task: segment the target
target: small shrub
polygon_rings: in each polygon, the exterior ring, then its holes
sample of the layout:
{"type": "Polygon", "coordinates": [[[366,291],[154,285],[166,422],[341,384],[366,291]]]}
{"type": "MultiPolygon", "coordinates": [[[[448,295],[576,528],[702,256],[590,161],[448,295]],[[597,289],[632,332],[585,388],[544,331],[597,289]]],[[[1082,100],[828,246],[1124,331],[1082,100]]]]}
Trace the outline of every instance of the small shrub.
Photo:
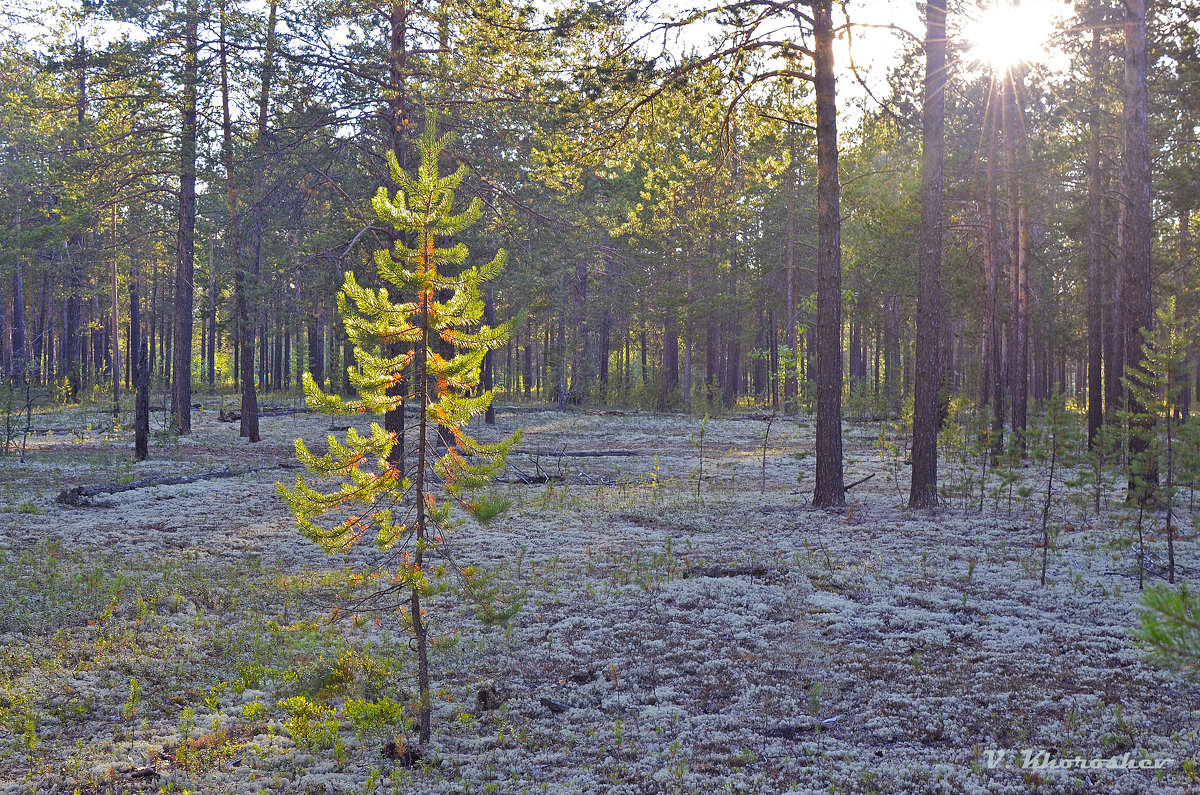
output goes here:
{"type": "Polygon", "coordinates": [[[247,721],[253,722],[258,720],[263,717],[267,710],[267,706],[258,701],[254,701],[249,703],[244,704],[242,708],[243,715],[247,721]]]}
{"type": "Polygon", "coordinates": [[[123,714],[126,719],[134,717],[138,712],[141,702],[141,686],[138,678],[131,678],[129,685],[129,695],[127,700],[123,706],[123,714]]]}
{"type": "Polygon", "coordinates": [[[404,720],[404,708],[402,704],[388,697],[382,697],[374,701],[369,701],[362,699],[353,699],[346,701],[343,708],[345,716],[350,723],[358,739],[362,740],[369,736],[388,733],[391,728],[401,725],[404,720]]]}
{"type": "Polygon", "coordinates": [[[1192,673],[1200,669],[1200,599],[1183,584],[1177,589],[1164,585],[1146,589],[1142,599],[1140,624],[1133,632],[1153,658],[1166,665],[1192,673]]]}
{"type": "Polygon", "coordinates": [[[475,519],[481,523],[486,524],[509,509],[512,504],[512,500],[506,497],[492,493],[478,495],[475,499],[463,503],[464,507],[470,512],[475,519]]]}
{"type": "Polygon", "coordinates": [[[302,696],[294,696],[278,703],[289,715],[284,724],[286,730],[299,747],[314,751],[333,748],[340,738],[341,725],[332,708],[325,705],[315,703],[302,696]]]}

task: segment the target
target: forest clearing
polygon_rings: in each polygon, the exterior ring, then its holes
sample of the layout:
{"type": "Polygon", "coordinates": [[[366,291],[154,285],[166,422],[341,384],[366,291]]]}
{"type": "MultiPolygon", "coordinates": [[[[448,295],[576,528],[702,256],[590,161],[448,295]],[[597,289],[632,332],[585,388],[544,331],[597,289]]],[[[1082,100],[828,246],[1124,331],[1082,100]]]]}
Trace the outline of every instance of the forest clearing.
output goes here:
{"type": "MultiPolygon", "coordinates": [[[[415,766],[380,756],[386,742],[405,734],[414,655],[392,612],[330,617],[346,563],[301,537],[273,486],[294,459],[286,439],[323,437],[331,420],[309,412],[264,417],[264,443],[248,448],[207,403],[190,434],[136,465],[127,458],[128,433],[106,436],[104,411],[45,414],[46,425],[98,429],[33,437],[27,466],[0,458],[4,482],[2,633],[4,735],[0,771],[4,793],[45,792],[808,792],[1194,792],[1200,691],[1150,663],[1131,637],[1138,606],[1137,551],[1121,506],[1095,517],[1086,485],[1055,494],[1052,519],[1060,528],[1050,552],[1046,587],[1039,586],[1041,501],[1009,497],[1008,472],[989,476],[979,511],[979,458],[950,463],[951,479],[974,493],[931,514],[905,511],[904,439],[888,421],[847,424],[848,479],[875,476],[850,490],[844,511],[806,508],[813,478],[811,417],[776,419],[764,446],[763,418],[708,420],[701,467],[701,420],[682,416],[500,408],[488,438],[525,428],[514,467],[564,476],[546,484],[492,486],[513,505],[486,525],[470,522],[454,532],[455,552],[499,571],[501,588],[525,598],[507,626],[486,626],[448,593],[432,610],[435,742],[415,766]],[[987,764],[986,749],[1043,749],[1055,757],[1174,759],[1159,770],[1054,770],[987,764]],[[58,504],[56,494],[76,485],[216,471],[224,467],[251,475],[99,495],[82,508],[58,504]],[[287,709],[298,696],[321,708],[306,724],[287,709]],[[568,457],[554,452],[607,450],[638,455],[568,457]]],[[[1017,469],[1015,485],[1045,489],[1044,466],[1017,469]]],[[[1190,575],[1200,564],[1190,533],[1176,564],[1190,575]]],[[[1164,542],[1152,532],[1148,555],[1161,562],[1164,542]]]]}

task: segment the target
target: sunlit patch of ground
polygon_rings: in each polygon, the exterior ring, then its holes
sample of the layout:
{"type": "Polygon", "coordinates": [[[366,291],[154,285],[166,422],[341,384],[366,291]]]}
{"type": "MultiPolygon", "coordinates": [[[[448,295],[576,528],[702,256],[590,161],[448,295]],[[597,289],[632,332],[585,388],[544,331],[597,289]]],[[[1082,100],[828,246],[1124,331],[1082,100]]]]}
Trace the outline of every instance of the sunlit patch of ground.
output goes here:
{"type": "MultiPolygon", "coordinates": [[[[982,495],[949,494],[940,514],[908,515],[902,442],[886,423],[847,424],[847,481],[876,475],[850,491],[847,510],[827,513],[807,507],[813,476],[811,419],[778,418],[764,447],[765,422],[752,418],[710,419],[701,440],[701,420],[676,416],[500,411],[498,427],[477,429],[484,439],[526,428],[516,467],[565,476],[549,485],[496,485],[513,506],[485,528],[466,521],[451,539],[460,559],[500,570],[499,583],[526,603],[507,626],[484,626],[453,593],[433,599],[435,739],[415,768],[380,755],[385,743],[408,733],[415,669],[399,614],[350,610],[330,623],[330,605],[346,602],[346,569],[369,561],[366,551],[345,559],[326,555],[299,535],[273,488],[294,471],[268,468],[238,477],[122,492],[77,509],[55,503],[57,491],[74,485],[283,464],[297,435],[320,447],[331,420],[305,413],[263,418],[264,443],[248,446],[211,406],[197,413],[196,433],[183,441],[161,436],[148,463],[131,464],[128,434],[101,431],[102,411],[45,414],[46,427],[77,429],[30,439],[26,463],[0,458],[0,792],[735,792],[1193,792],[1200,694],[1194,685],[1150,665],[1128,639],[1137,605],[1136,556],[1118,508],[1098,519],[1063,485],[1051,516],[1061,531],[1049,556],[1049,586],[1041,588],[1040,504],[1015,497],[992,475],[982,495]],[[1046,751],[1053,757],[1174,759],[1159,770],[1023,770],[1011,760],[989,768],[987,750],[1046,751]],[[635,450],[639,455],[577,458],[555,455],[561,450],[635,450]]],[[[947,462],[942,479],[952,490],[979,476],[977,461],[947,462]]],[[[1045,489],[1045,472],[1033,465],[1017,470],[1014,488],[1045,489]]],[[[1193,538],[1176,547],[1185,577],[1200,569],[1193,538]]],[[[1161,519],[1151,517],[1152,556],[1162,558],[1161,519]]]]}

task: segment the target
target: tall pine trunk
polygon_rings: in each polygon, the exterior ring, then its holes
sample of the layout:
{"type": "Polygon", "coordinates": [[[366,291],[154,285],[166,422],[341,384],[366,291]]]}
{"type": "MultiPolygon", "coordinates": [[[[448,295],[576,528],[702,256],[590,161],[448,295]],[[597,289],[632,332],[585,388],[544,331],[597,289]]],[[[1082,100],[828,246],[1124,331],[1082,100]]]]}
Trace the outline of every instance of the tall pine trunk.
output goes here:
{"type": "Polygon", "coordinates": [[[839,183],[836,114],[836,93],[833,57],[833,41],[832,0],[814,0],[815,72],[818,171],[817,334],[817,358],[816,479],[813,504],[818,507],[837,507],[845,504],[845,495],[842,464],[841,405],[842,386],[841,299],[840,187],[839,183]]]}
{"type": "Polygon", "coordinates": [[[1104,420],[1102,367],[1103,367],[1102,292],[1104,288],[1102,268],[1102,212],[1100,182],[1100,158],[1099,101],[1101,58],[1099,30],[1093,28],[1090,52],[1090,66],[1092,105],[1089,111],[1088,203],[1087,208],[1088,242],[1087,323],[1087,421],[1088,443],[1090,448],[1104,420]]]}
{"type": "Polygon", "coordinates": [[[188,0],[185,19],[180,174],[174,318],[174,331],[171,402],[176,431],[182,435],[191,433],[191,376],[192,372],[194,245],[196,214],[197,116],[198,55],[198,0],[188,0]]]}
{"type": "Polygon", "coordinates": [[[941,384],[940,361],[941,320],[942,194],[942,172],[944,152],[944,96],[946,56],[945,26],[946,20],[946,0],[929,0],[926,7],[927,24],[922,136],[922,180],[917,313],[917,350],[911,478],[909,504],[910,510],[936,506],[938,472],[937,449],[939,388],[941,384]]]}
{"type": "Polygon", "coordinates": [[[996,160],[996,139],[999,131],[997,106],[998,94],[996,80],[992,80],[990,105],[994,108],[990,116],[985,193],[983,215],[985,274],[985,325],[984,384],[983,405],[991,405],[992,452],[994,456],[1002,449],[1005,418],[1005,388],[1003,366],[1003,344],[1002,327],[998,317],[999,305],[999,286],[1001,272],[999,242],[996,226],[998,217],[998,196],[996,160]]]}
{"type": "Polygon", "coordinates": [[[28,364],[27,360],[25,318],[25,301],[23,277],[25,261],[17,260],[14,270],[13,285],[14,303],[11,324],[11,367],[12,375],[16,383],[23,383],[28,376],[27,371],[28,364]]]}
{"type": "Polygon", "coordinates": [[[226,179],[226,189],[229,218],[229,237],[235,266],[235,310],[237,317],[238,368],[241,391],[240,436],[252,442],[260,441],[257,395],[254,378],[254,340],[247,293],[247,276],[242,256],[238,222],[229,100],[227,52],[225,37],[226,13],[222,3],[220,26],[220,48],[222,95],[222,126],[226,179]]]}
{"type": "MultiPolygon", "coordinates": [[[[1123,226],[1123,250],[1126,371],[1133,382],[1143,385],[1148,381],[1142,353],[1143,330],[1149,331],[1152,325],[1151,220],[1151,181],[1148,125],[1146,0],[1125,0],[1125,82],[1124,141],[1122,164],[1122,183],[1125,211],[1123,226]]],[[[1149,500],[1158,483],[1157,465],[1149,456],[1150,438],[1154,431],[1154,421],[1145,412],[1145,408],[1127,391],[1128,414],[1139,418],[1131,422],[1129,448],[1131,461],[1146,457],[1140,477],[1144,482],[1139,490],[1138,477],[1130,470],[1130,495],[1140,501],[1149,500]]]]}
{"type": "MultiPolygon", "coordinates": [[[[1176,282],[1177,305],[1181,306],[1186,294],[1191,243],[1190,232],[1190,211],[1182,208],[1179,212],[1178,242],[1176,282]]],[[[1189,369],[1185,365],[1175,377],[1174,388],[1178,390],[1178,411],[1181,421],[1186,421],[1190,413],[1192,400],[1192,386],[1189,369]]]]}
{"type": "Polygon", "coordinates": [[[1011,68],[1007,75],[1004,109],[1007,113],[1005,120],[1005,139],[1008,174],[1010,270],[1010,297],[1008,376],[1011,411],[1011,426],[1018,444],[1023,448],[1027,422],[1029,382],[1028,309],[1028,224],[1024,185],[1025,150],[1024,135],[1025,122],[1022,115],[1017,74],[1011,68]]]}
{"type": "Polygon", "coordinates": [[[785,414],[794,413],[798,408],[798,387],[796,365],[798,358],[796,283],[796,260],[795,253],[796,231],[796,204],[798,184],[794,137],[790,141],[791,162],[788,175],[788,201],[786,221],[787,226],[786,235],[785,338],[790,355],[784,379],[783,406],[785,414]]]}

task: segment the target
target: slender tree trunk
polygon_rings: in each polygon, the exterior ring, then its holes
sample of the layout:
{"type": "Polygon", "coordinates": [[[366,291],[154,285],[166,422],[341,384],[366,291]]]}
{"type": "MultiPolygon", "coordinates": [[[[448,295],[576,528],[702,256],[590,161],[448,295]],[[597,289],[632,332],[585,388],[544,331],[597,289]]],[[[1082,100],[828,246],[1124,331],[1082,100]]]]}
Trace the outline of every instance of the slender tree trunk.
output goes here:
{"type": "Polygon", "coordinates": [[[575,270],[570,284],[572,325],[577,334],[576,343],[572,349],[571,375],[569,391],[579,403],[585,402],[590,387],[591,375],[591,335],[588,322],[587,309],[588,268],[585,260],[581,259],[575,263],[575,270]]]}
{"type": "Polygon", "coordinates": [[[81,384],[81,306],[82,276],[72,256],[70,261],[67,288],[67,295],[64,301],[62,367],[67,379],[70,402],[78,401],[81,384]]]}
{"type": "Polygon", "coordinates": [[[216,302],[215,275],[214,242],[211,235],[209,241],[209,293],[208,320],[209,330],[207,358],[208,362],[208,370],[207,374],[210,394],[215,394],[215,356],[217,351],[216,302]]]}
{"type": "Polygon", "coordinates": [[[670,405],[670,393],[679,384],[678,323],[676,314],[668,312],[664,320],[663,329],[663,360],[660,405],[661,410],[667,410],[670,405]]]}
{"type": "Polygon", "coordinates": [[[1000,93],[997,89],[997,82],[993,80],[990,93],[992,100],[989,104],[994,108],[990,116],[985,194],[983,215],[985,270],[985,353],[984,370],[986,374],[983,403],[991,406],[992,456],[998,455],[1002,448],[1005,419],[1005,382],[1003,368],[1003,342],[1002,327],[998,318],[999,302],[1000,263],[999,244],[996,228],[998,215],[996,154],[996,141],[998,130],[998,108],[1000,93]]]}
{"type": "MultiPolygon", "coordinates": [[[[494,385],[494,376],[493,351],[489,349],[485,354],[482,365],[481,378],[481,387],[483,391],[490,392],[494,385]]],[[[493,287],[488,285],[486,292],[483,321],[489,328],[494,326],[495,322],[494,313],[494,300],[493,287]]],[[[485,423],[489,425],[495,425],[495,410],[493,404],[489,402],[485,414],[485,423]]]]}
{"type": "MultiPolygon", "coordinates": [[[[1148,116],[1146,31],[1146,0],[1124,0],[1125,16],[1125,96],[1123,170],[1122,184],[1126,211],[1124,221],[1124,296],[1127,373],[1135,383],[1146,384],[1147,373],[1143,363],[1142,346],[1149,343],[1142,334],[1151,330],[1153,318],[1151,295],[1151,183],[1148,116]]],[[[1145,407],[1127,392],[1127,408],[1131,415],[1142,417],[1131,424],[1129,448],[1132,462],[1147,458],[1155,422],[1145,414],[1145,407]]],[[[1150,498],[1158,483],[1157,464],[1152,460],[1145,460],[1141,476],[1145,488],[1138,489],[1132,468],[1130,476],[1130,494],[1140,501],[1150,498]]]]}
{"type": "Polygon", "coordinates": [[[92,329],[90,344],[91,362],[91,382],[97,386],[101,383],[106,363],[106,355],[107,349],[106,332],[107,324],[102,323],[102,315],[98,293],[94,293],[90,305],[90,316],[89,323],[92,329]]]}
{"type": "Polygon", "coordinates": [[[12,373],[16,383],[23,383],[27,377],[28,355],[26,348],[25,298],[23,280],[25,261],[18,260],[14,269],[13,286],[14,306],[11,324],[11,343],[12,347],[11,362],[12,373]]]}
{"type": "MultiPolygon", "coordinates": [[[[1102,215],[1106,223],[1116,230],[1115,250],[1116,256],[1107,256],[1107,250],[1102,248],[1105,291],[1104,375],[1105,383],[1105,423],[1116,426],[1121,426],[1120,412],[1124,404],[1124,388],[1121,380],[1124,375],[1124,329],[1123,302],[1124,284],[1123,252],[1124,201],[1116,201],[1116,219],[1113,218],[1113,202],[1105,197],[1102,201],[1102,215]]],[[[1106,174],[1102,174],[1102,197],[1108,195],[1106,174]]]]}
{"type": "Polygon", "coordinates": [[[554,351],[556,370],[555,398],[560,406],[565,404],[568,396],[567,382],[567,365],[565,351],[566,346],[565,335],[565,328],[570,290],[570,275],[564,272],[562,289],[560,310],[558,314],[554,351]]]}
{"type": "MultiPolygon", "coordinates": [[[[741,374],[741,307],[738,295],[739,277],[739,235],[738,220],[735,213],[734,224],[729,241],[729,298],[733,310],[730,319],[730,327],[727,335],[725,379],[723,386],[723,401],[726,408],[733,408],[740,392],[741,374]]],[[[740,171],[740,163],[737,152],[736,132],[731,133],[733,153],[731,158],[730,177],[735,186],[739,185],[740,171]]]]}
{"type": "Polygon", "coordinates": [[[151,285],[150,312],[145,325],[149,336],[149,347],[148,354],[152,372],[156,365],[160,365],[161,343],[161,336],[159,332],[158,323],[159,314],[158,309],[158,295],[159,291],[158,278],[158,263],[151,260],[151,285]]]}
{"type": "Polygon", "coordinates": [[[862,344],[862,324],[857,319],[850,322],[849,341],[849,352],[850,362],[849,373],[850,377],[849,394],[858,395],[861,388],[861,380],[863,367],[862,344]]]}
{"type": "Polygon", "coordinates": [[[1089,449],[1092,445],[1104,419],[1103,392],[1103,357],[1102,298],[1103,285],[1102,262],[1102,215],[1100,173],[1099,94],[1101,75],[1100,31],[1093,28],[1090,55],[1092,106],[1089,111],[1088,205],[1087,209],[1088,247],[1087,322],[1088,354],[1087,383],[1088,404],[1087,423],[1089,449]]]}
{"type": "Polygon", "coordinates": [[[257,126],[254,150],[254,168],[252,178],[252,193],[253,197],[251,241],[252,249],[252,284],[247,298],[254,302],[250,310],[255,320],[252,329],[256,326],[259,345],[258,375],[260,388],[270,391],[268,329],[265,320],[267,309],[264,295],[261,263],[264,243],[263,222],[266,198],[265,191],[266,162],[271,140],[268,122],[274,71],[274,57],[276,45],[277,2],[271,0],[268,6],[268,20],[266,44],[264,48],[257,113],[257,126]]]}
{"type": "MultiPolygon", "coordinates": [[[[69,399],[72,403],[79,399],[83,365],[81,331],[82,273],[76,261],[77,257],[83,254],[85,239],[83,234],[76,234],[65,246],[68,267],[67,290],[64,304],[62,360],[68,386],[69,399]]],[[[85,40],[80,36],[76,49],[77,84],[76,117],[77,124],[84,125],[88,104],[87,81],[87,53],[85,40]]]]}
{"type": "Polygon", "coordinates": [[[149,382],[151,362],[148,346],[144,340],[141,329],[140,284],[140,274],[136,261],[131,261],[132,270],[130,288],[130,356],[132,360],[133,384],[135,391],[135,459],[140,461],[148,459],[149,411],[149,382]]]}
{"type": "Polygon", "coordinates": [[[183,436],[191,432],[191,362],[193,337],[194,241],[196,216],[197,94],[199,49],[198,38],[198,0],[187,0],[185,23],[179,203],[177,243],[177,262],[175,284],[175,306],[171,402],[176,431],[183,436]]]}
{"type": "Polygon", "coordinates": [[[834,507],[844,505],[845,497],[842,463],[841,405],[842,382],[841,321],[841,274],[840,197],[833,43],[832,0],[813,0],[814,29],[816,46],[815,61],[818,173],[818,247],[817,260],[818,314],[817,367],[819,372],[816,429],[816,480],[813,502],[816,507],[834,507]]]}
{"type": "Polygon", "coordinates": [[[931,508],[937,504],[938,461],[937,456],[938,415],[939,411],[941,314],[942,200],[944,144],[944,90],[946,79],[945,0],[929,0],[926,7],[927,23],[922,139],[922,185],[917,312],[916,371],[911,479],[909,509],[931,508]]]}
{"type": "MultiPolygon", "coordinates": [[[[1190,262],[1191,241],[1190,236],[1190,210],[1184,209],[1179,211],[1178,246],[1178,260],[1176,278],[1177,307],[1183,307],[1187,290],[1187,278],[1190,262]]],[[[1178,391],[1178,414],[1181,422],[1186,422],[1190,412],[1192,397],[1192,387],[1189,369],[1185,366],[1177,373],[1174,386],[1178,391]]],[[[1186,349],[1183,354],[1186,358],[1186,349]]]]}
{"type": "Polygon", "coordinates": [[[120,419],[120,394],[122,365],[121,360],[118,282],[118,261],[116,247],[115,206],[113,216],[114,222],[112,231],[114,248],[112,256],[111,302],[110,310],[111,342],[111,363],[110,372],[112,379],[112,392],[114,424],[120,419]]]}
{"type": "MultiPolygon", "coordinates": [[[[282,385],[285,392],[290,390],[292,382],[293,346],[293,337],[295,333],[293,326],[293,314],[290,310],[285,310],[283,321],[284,327],[282,361],[282,385]]],[[[297,354],[300,347],[297,338],[297,354]]],[[[298,369],[297,377],[303,371],[298,369]]]]}
{"type": "MultiPolygon", "coordinates": [[[[416,572],[420,574],[427,535],[426,518],[426,474],[428,447],[428,411],[430,383],[428,375],[427,354],[430,343],[430,306],[434,295],[423,289],[420,295],[420,338],[415,358],[417,396],[419,404],[417,464],[415,474],[414,492],[416,507],[416,526],[413,563],[416,572]]],[[[419,697],[419,737],[421,743],[428,743],[431,735],[431,704],[426,636],[427,632],[420,601],[420,588],[414,587],[411,592],[411,616],[417,648],[419,697]]]]}
{"type": "Polygon", "coordinates": [[[684,303],[686,310],[684,334],[685,338],[683,392],[683,407],[685,412],[691,413],[691,398],[693,386],[693,372],[692,368],[693,356],[693,325],[690,308],[692,304],[694,285],[694,264],[690,251],[686,254],[688,258],[686,291],[684,303]]]}
{"type": "Polygon", "coordinates": [[[797,233],[796,228],[796,204],[798,189],[798,166],[796,157],[794,136],[790,136],[789,143],[791,159],[787,180],[788,188],[786,255],[785,318],[785,339],[790,355],[784,379],[783,401],[784,411],[787,415],[793,413],[798,409],[798,387],[796,365],[799,357],[797,333],[798,318],[796,296],[796,265],[795,246],[797,233]]]}
{"type": "MultiPolygon", "coordinates": [[[[276,290],[272,305],[274,320],[273,326],[275,330],[272,357],[271,379],[273,390],[278,391],[283,390],[285,366],[284,349],[284,341],[287,336],[282,299],[276,290]]],[[[299,250],[297,246],[291,250],[299,250]]]]}
{"type": "Polygon", "coordinates": [[[779,402],[780,394],[779,384],[780,368],[778,322],[776,311],[773,307],[768,313],[768,318],[770,353],[770,360],[769,371],[771,375],[770,381],[771,387],[771,404],[773,413],[777,413],[780,408],[779,402]]]}
{"type": "Polygon", "coordinates": [[[306,325],[307,333],[307,357],[308,370],[317,385],[324,388],[325,384],[324,350],[323,313],[323,305],[317,301],[313,314],[306,325]]]}
{"type": "Polygon", "coordinates": [[[533,368],[533,333],[532,328],[526,330],[526,344],[524,350],[523,370],[522,375],[524,397],[528,400],[531,396],[534,366],[533,368]]]}
{"type": "Polygon", "coordinates": [[[1008,361],[1009,393],[1011,406],[1011,427],[1022,450],[1027,423],[1029,374],[1027,279],[1028,252],[1027,217],[1023,186],[1025,158],[1018,155],[1024,155],[1023,131],[1024,127],[1018,89],[1018,79],[1010,68],[1006,81],[1006,94],[1003,106],[1005,113],[1005,142],[1008,171],[1010,274],[1010,303],[1008,361]]]}
{"type": "Polygon", "coordinates": [[[644,314],[639,313],[639,345],[640,353],[641,381],[644,389],[648,384],[648,360],[647,347],[646,326],[644,314]]]}
{"type": "MultiPolygon", "coordinates": [[[[80,388],[85,388],[90,383],[91,357],[95,335],[94,330],[90,333],[86,330],[92,327],[93,314],[91,302],[84,300],[81,295],[78,306],[79,315],[77,321],[79,332],[79,363],[78,368],[80,388]]],[[[83,287],[81,282],[80,289],[82,294],[83,287]]]]}
{"type": "Polygon", "coordinates": [[[226,188],[229,219],[228,234],[235,266],[235,307],[237,322],[238,365],[241,391],[240,436],[252,442],[260,441],[257,395],[254,378],[254,338],[247,294],[247,277],[242,257],[238,223],[232,140],[231,120],[229,102],[225,6],[222,2],[220,26],[220,44],[223,142],[226,176],[226,188]]]}
{"type": "Polygon", "coordinates": [[[612,322],[609,298],[606,297],[600,318],[598,333],[598,361],[599,365],[598,376],[599,393],[598,398],[603,403],[607,402],[609,392],[608,388],[610,373],[611,339],[612,322]]]}

